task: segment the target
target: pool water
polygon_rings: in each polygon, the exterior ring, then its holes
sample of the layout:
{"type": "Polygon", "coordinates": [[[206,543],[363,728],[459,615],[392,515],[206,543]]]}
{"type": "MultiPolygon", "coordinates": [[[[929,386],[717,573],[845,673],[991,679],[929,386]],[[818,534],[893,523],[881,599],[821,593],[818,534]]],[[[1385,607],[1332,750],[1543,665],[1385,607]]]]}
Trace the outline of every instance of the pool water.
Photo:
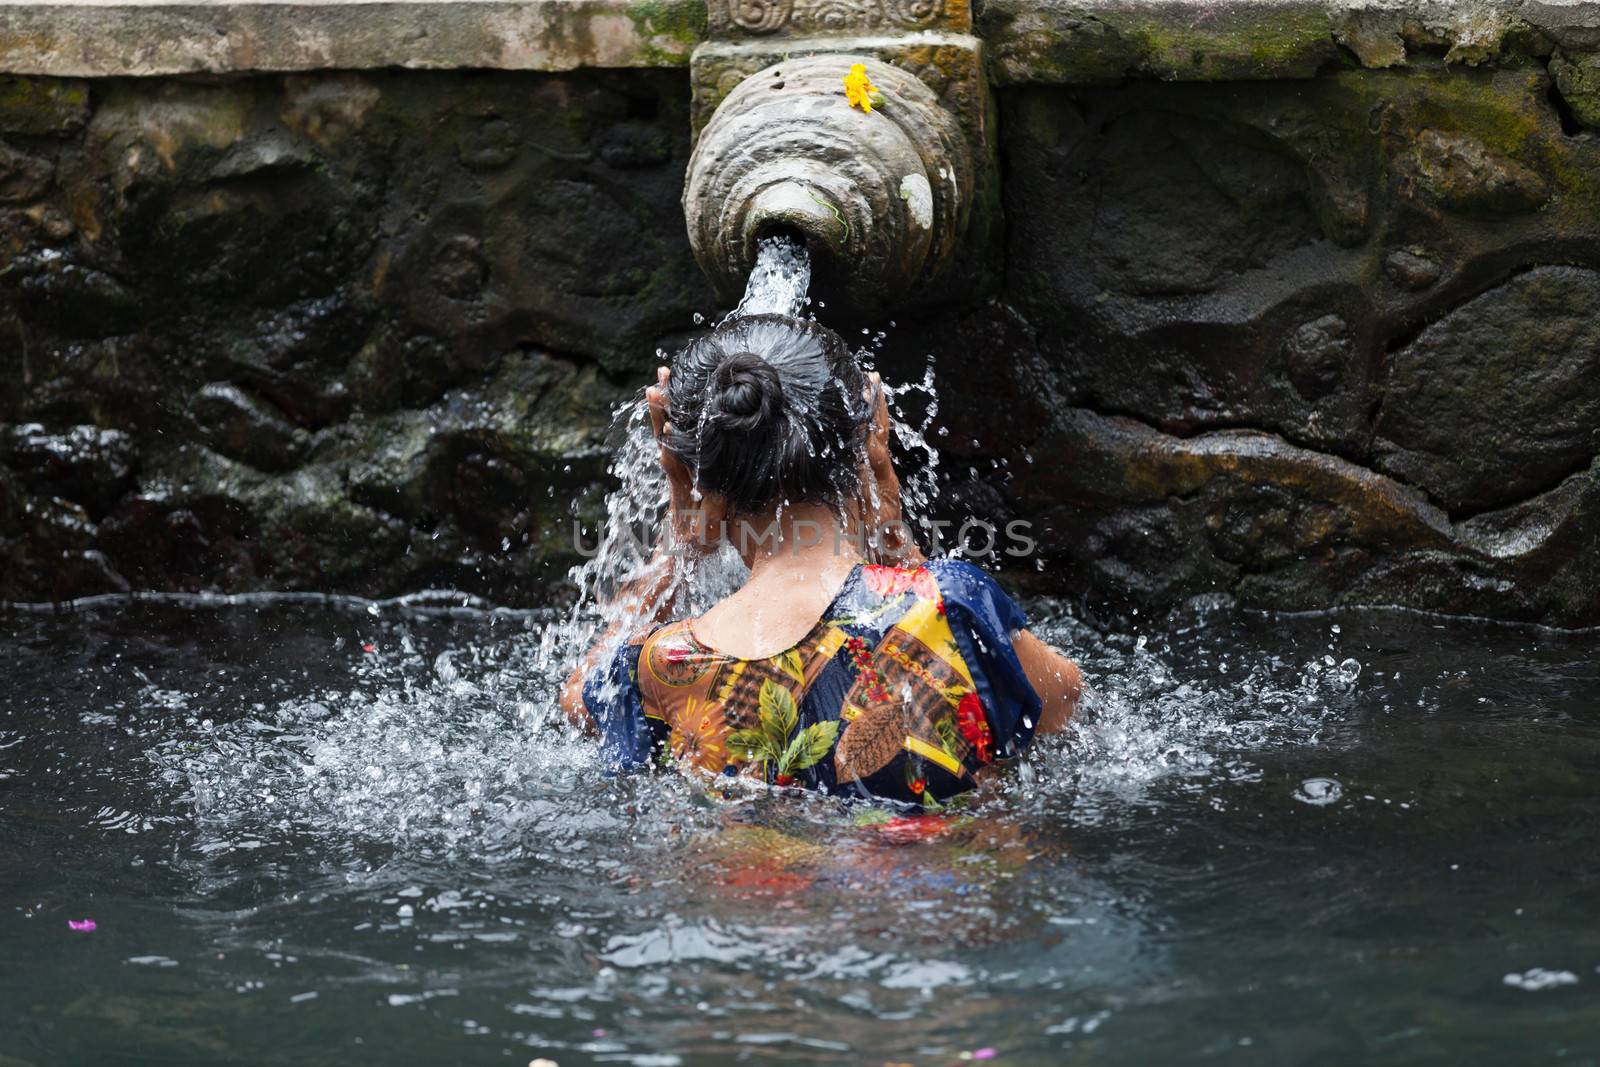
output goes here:
{"type": "Polygon", "coordinates": [[[610,777],[552,709],[555,680],[533,651],[546,624],[537,615],[282,599],[237,603],[110,603],[66,614],[0,613],[8,681],[0,698],[0,1064],[637,1064],[1261,1064],[1600,1063],[1600,637],[1375,611],[1285,618],[1214,611],[1106,633],[1047,603],[1030,606],[1042,634],[1080,658],[1096,692],[1077,731],[1035,751],[968,806],[931,820],[791,794],[718,795],[676,776],[610,777]]]}

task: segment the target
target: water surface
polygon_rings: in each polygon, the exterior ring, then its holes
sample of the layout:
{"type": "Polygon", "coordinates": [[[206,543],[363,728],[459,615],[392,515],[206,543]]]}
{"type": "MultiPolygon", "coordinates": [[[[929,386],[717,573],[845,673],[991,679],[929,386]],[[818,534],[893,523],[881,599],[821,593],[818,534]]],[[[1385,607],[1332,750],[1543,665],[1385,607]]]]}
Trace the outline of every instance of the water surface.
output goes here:
{"type": "Polygon", "coordinates": [[[1600,638],[1375,611],[1289,619],[1223,613],[1165,621],[1143,633],[1101,633],[1042,603],[1031,607],[1045,635],[1080,657],[1099,696],[1077,734],[1039,749],[971,807],[931,824],[812,797],[715,795],[677,777],[610,778],[552,711],[554,678],[538,666],[539,617],[478,611],[420,612],[395,605],[271,603],[210,606],[117,603],[71,614],[0,614],[8,678],[0,708],[0,1064],[284,1064],[623,1063],[1014,1064],[1598,1062],[1600,1048],[1600,638]]]}

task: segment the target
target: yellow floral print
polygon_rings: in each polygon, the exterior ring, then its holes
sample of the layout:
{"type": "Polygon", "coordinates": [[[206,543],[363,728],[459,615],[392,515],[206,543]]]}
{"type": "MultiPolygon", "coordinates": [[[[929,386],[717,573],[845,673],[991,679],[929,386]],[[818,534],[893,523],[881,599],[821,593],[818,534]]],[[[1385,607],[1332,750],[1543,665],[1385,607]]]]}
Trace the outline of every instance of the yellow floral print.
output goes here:
{"type": "Polygon", "coordinates": [[[673,730],[670,743],[673,759],[679,763],[712,773],[720,773],[727,763],[727,741],[729,730],[721,707],[711,702],[691,699],[673,730]]]}

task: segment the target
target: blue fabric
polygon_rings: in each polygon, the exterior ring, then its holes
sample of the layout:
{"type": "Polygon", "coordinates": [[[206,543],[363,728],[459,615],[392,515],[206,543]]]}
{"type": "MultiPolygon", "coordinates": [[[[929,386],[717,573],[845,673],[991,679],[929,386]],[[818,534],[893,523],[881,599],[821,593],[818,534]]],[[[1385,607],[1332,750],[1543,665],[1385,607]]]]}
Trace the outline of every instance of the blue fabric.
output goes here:
{"type": "Polygon", "coordinates": [[[642,698],[637,683],[637,669],[640,647],[638,643],[627,643],[618,648],[587,676],[583,689],[583,703],[601,738],[601,755],[606,762],[621,770],[633,770],[648,766],[656,739],[644,712],[642,698]]]}
{"type": "MultiPolygon", "coordinates": [[[[855,673],[849,665],[847,656],[837,654],[819,673],[799,705],[799,726],[803,728],[817,723],[840,719],[840,713],[848,693],[855,681],[855,673]]],[[[836,770],[833,759],[828,758],[801,772],[803,784],[809,788],[831,793],[837,790],[836,770]]]]}
{"type": "Polygon", "coordinates": [[[1027,628],[1027,620],[1020,609],[989,574],[968,561],[942,558],[928,561],[927,568],[933,573],[945,603],[945,613],[961,655],[973,672],[974,686],[988,714],[997,756],[1004,758],[1016,756],[1031,743],[1043,706],[1014,651],[1013,635],[1027,628]]]}

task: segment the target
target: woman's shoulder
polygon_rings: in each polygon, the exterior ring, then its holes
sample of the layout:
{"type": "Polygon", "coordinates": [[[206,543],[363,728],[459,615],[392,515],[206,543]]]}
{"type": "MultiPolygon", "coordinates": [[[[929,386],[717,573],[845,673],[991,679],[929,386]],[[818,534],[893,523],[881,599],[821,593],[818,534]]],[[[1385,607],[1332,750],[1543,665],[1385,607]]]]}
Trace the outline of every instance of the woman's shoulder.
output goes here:
{"type": "Polygon", "coordinates": [[[695,640],[689,618],[638,629],[629,634],[595,665],[586,681],[584,693],[594,718],[595,708],[616,702],[643,699],[647,706],[666,693],[694,685],[708,674],[716,654],[695,640]]]}
{"type": "Polygon", "coordinates": [[[942,557],[902,566],[864,563],[859,569],[859,593],[874,602],[899,598],[908,592],[920,599],[944,604],[989,616],[998,615],[1009,619],[1018,614],[1014,604],[996,579],[980,567],[965,559],[942,557]]]}
{"type": "Polygon", "coordinates": [[[998,583],[992,575],[981,567],[966,559],[954,557],[936,557],[926,561],[923,565],[941,584],[946,583],[958,588],[986,589],[992,587],[998,587],[998,583]]]}
{"type": "Polygon", "coordinates": [[[954,597],[962,601],[985,602],[997,597],[1009,601],[1009,597],[1000,583],[991,573],[967,559],[948,557],[939,557],[927,560],[923,566],[930,575],[944,597],[949,598],[954,597]]]}
{"type": "Polygon", "coordinates": [[[703,677],[722,656],[695,638],[692,619],[684,618],[663,624],[647,632],[640,642],[638,661],[638,675],[642,690],[648,692],[655,687],[678,689],[691,684],[703,677]]]}
{"type": "Polygon", "coordinates": [[[963,610],[970,618],[1000,632],[1013,633],[1026,627],[1026,620],[1022,612],[997,579],[986,570],[966,559],[943,557],[927,561],[926,567],[936,583],[944,600],[963,610]]]}
{"type": "Polygon", "coordinates": [[[689,620],[677,620],[672,622],[633,629],[615,641],[599,659],[592,673],[598,675],[626,676],[630,681],[637,683],[652,659],[681,659],[677,650],[690,641],[689,620]]]}

